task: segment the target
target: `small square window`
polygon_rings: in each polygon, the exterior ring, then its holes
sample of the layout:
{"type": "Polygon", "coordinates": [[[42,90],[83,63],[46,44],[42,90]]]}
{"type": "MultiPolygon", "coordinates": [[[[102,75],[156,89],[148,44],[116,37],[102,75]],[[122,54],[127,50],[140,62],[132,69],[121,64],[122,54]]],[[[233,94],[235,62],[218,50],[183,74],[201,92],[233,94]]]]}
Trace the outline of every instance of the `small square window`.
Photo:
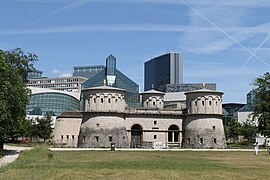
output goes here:
{"type": "Polygon", "coordinates": [[[109,136],[109,142],[112,142],[112,136],[109,136]]]}
{"type": "Polygon", "coordinates": [[[157,121],[154,121],[154,125],[157,125],[157,121]]]}
{"type": "Polygon", "coordinates": [[[200,138],[200,143],[203,144],[203,138],[200,138]]]}
{"type": "Polygon", "coordinates": [[[157,139],[157,135],[154,135],[154,139],[157,139]]]}

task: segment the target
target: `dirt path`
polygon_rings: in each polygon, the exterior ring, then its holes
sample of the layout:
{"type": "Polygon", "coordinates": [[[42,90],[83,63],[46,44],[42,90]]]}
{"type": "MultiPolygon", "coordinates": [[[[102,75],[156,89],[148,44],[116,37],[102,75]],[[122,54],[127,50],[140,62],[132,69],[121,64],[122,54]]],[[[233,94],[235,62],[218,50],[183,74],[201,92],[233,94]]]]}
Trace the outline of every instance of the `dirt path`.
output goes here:
{"type": "Polygon", "coordinates": [[[21,151],[25,150],[29,150],[32,148],[30,147],[23,147],[7,146],[5,144],[4,149],[7,150],[7,155],[3,156],[5,157],[0,158],[0,167],[2,167],[14,161],[18,158],[21,151]]]}

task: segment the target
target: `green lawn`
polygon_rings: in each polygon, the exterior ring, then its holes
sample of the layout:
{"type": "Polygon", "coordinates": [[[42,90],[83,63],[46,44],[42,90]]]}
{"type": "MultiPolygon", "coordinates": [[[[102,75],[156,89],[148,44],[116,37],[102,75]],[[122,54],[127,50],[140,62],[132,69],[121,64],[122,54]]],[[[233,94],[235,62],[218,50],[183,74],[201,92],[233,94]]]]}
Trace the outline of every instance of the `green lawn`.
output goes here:
{"type": "Polygon", "coordinates": [[[30,151],[23,152],[17,161],[4,168],[0,169],[0,179],[71,179],[73,180],[78,179],[270,179],[270,156],[265,152],[260,152],[259,156],[254,156],[252,152],[192,152],[188,151],[184,152],[162,152],[158,151],[154,152],[130,152],[116,151],[117,152],[106,151],[53,152],[53,156],[51,160],[48,157],[49,152],[47,147],[43,146],[30,151]]]}

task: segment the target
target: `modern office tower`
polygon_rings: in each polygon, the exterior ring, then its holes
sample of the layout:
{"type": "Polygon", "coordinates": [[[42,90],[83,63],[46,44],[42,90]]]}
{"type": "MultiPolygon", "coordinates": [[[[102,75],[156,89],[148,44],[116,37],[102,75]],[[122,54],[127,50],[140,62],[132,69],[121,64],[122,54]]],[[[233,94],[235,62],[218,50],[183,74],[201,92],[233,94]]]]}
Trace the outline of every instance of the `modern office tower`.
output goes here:
{"type": "Polygon", "coordinates": [[[146,91],[152,89],[153,89],[165,92],[166,90],[166,85],[169,84],[179,84],[183,83],[183,62],[181,54],[177,53],[168,53],[154,58],[146,62],[145,61],[144,74],[144,90],[146,91]]]}
{"type": "Polygon", "coordinates": [[[73,76],[78,76],[87,78],[91,78],[97,74],[97,73],[101,71],[106,67],[102,65],[97,65],[95,66],[79,66],[73,67],[73,76]]]}
{"type": "Polygon", "coordinates": [[[56,90],[72,92],[80,92],[80,87],[83,82],[87,80],[87,78],[81,77],[62,77],[58,78],[39,78],[29,79],[27,86],[29,87],[46,88],[56,90]]]}
{"type": "Polygon", "coordinates": [[[110,55],[106,60],[106,67],[91,78],[90,78],[82,84],[82,90],[94,87],[103,86],[109,86],[124,89],[125,91],[125,95],[126,101],[129,106],[135,107],[139,105],[139,85],[138,85],[126,76],[120,71],[116,68],[116,58],[112,55],[110,55]]]}

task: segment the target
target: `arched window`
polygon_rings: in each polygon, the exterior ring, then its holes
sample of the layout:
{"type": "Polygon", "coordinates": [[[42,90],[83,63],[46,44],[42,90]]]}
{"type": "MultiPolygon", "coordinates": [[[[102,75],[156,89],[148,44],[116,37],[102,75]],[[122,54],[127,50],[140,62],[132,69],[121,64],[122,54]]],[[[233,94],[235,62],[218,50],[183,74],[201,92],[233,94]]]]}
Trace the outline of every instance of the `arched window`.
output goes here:
{"type": "Polygon", "coordinates": [[[179,127],[176,125],[171,125],[168,130],[168,142],[179,142],[179,127]]]}

